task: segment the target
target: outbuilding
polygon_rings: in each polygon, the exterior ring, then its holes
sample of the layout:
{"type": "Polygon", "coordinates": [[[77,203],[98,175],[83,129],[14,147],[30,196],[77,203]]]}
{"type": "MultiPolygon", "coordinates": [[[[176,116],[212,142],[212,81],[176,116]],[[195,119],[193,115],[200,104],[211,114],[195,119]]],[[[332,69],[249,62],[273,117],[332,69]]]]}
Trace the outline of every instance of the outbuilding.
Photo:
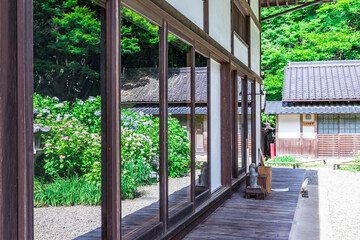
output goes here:
{"type": "Polygon", "coordinates": [[[317,158],[333,158],[356,157],[360,152],[360,60],[339,60],[337,61],[305,62],[291,62],[285,67],[283,89],[283,97],[282,101],[269,101],[266,105],[265,113],[276,115],[276,147],[277,155],[287,155],[317,158]]]}

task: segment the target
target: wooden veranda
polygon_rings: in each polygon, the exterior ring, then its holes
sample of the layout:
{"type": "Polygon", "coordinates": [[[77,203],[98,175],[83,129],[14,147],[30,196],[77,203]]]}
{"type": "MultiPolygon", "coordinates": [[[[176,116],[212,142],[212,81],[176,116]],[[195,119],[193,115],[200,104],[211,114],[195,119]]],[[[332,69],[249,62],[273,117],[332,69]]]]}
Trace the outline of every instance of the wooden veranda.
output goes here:
{"type": "Polygon", "coordinates": [[[290,188],[288,192],[277,192],[271,191],[266,200],[244,199],[244,185],[232,195],[232,198],[228,200],[204,221],[200,224],[184,238],[188,240],[211,239],[266,239],[288,239],[292,225],[303,179],[304,179],[305,169],[278,168],[273,168],[272,189],[290,188]]]}

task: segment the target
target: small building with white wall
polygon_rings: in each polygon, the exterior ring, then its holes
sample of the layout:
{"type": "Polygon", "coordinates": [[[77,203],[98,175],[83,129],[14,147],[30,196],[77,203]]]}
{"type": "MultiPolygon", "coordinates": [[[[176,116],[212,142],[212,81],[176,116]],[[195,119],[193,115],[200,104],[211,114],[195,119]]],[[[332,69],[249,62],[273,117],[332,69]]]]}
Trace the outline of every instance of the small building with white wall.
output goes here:
{"type": "Polygon", "coordinates": [[[360,61],[333,61],[311,62],[290,62],[285,68],[285,72],[283,92],[283,101],[269,101],[266,105],[265,114],[269,114],[276,115],[276,149],[277,155],[287,155],[317,158],[325,158],[356,157],[360,152],[360,61]]]}

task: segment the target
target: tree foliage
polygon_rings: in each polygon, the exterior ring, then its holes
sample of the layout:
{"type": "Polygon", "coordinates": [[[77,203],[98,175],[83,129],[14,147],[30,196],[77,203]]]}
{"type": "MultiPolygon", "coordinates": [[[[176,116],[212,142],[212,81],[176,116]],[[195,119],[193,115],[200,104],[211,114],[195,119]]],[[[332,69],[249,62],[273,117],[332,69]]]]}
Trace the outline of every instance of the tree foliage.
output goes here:
{"type": "MultiPolygon", "coordinates": [[[[288,61],[313,61],[336,60],[345,60],[360,59],[360,0],[337,0],[337,3],[331,3],[316,5],[272,19],[262,22],[262,70],[264,73],[265,90],[267,91],[267,100],[282,100],[282,82],[284,75],[283,70],[288,61]]],[[[266,17],[273,14],[284,11],[291,6],[286,8],[276,8],[262,9],[262,17],[266,17]]]]}

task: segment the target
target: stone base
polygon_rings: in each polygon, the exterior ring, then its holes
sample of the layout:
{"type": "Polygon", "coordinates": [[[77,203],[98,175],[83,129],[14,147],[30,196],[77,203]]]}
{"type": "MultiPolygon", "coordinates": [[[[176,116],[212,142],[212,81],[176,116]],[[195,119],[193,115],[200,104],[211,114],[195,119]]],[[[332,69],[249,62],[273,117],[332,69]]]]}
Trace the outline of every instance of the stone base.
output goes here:
{"type": "Polygon", "coordinates": [[[265,200],[266,196],[266,191],[263,187],[259,188],[251,188],[247,187],[245,192],[245,196],[247,199],[251,197],[255,197],[258,200],[265,200]]]}

